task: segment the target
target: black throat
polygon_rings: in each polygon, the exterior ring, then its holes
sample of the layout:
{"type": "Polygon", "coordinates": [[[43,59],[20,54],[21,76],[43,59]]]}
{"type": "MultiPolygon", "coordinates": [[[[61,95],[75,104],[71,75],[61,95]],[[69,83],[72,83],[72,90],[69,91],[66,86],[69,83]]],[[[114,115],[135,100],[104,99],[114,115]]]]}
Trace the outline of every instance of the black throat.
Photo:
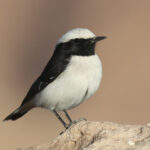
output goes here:
{"type": "Polygon", "coordinates": [[[94,40],[90,38],[91,39],[74,39],[67,42],[58,44],[55,49],[55,53],[59,53],[59,54],[64,56],[64,55],[68,57],[69,56],[75,55],[80,56],[90,56],[95,54],[95,47],[96,43],[92,41],[94,40]]]}

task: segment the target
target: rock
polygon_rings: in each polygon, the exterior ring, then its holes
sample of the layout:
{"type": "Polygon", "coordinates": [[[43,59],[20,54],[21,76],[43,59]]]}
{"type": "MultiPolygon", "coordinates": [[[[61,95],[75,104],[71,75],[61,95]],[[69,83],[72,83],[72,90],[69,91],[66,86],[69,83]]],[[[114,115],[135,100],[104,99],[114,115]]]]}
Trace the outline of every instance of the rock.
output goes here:
{"type": "Polygon", "coordinates": [[[53,140],[45,144],[39,145],[40,146],[31,147],[23,149],[17,149],[20,150],[150,150],[150,126],[148,125],[122,125],[114,123],[108,122],[99,122],[85,121],[81,121],[74,125],[73,125],[67,130],[62,134],[57,137],[53,140]]]}

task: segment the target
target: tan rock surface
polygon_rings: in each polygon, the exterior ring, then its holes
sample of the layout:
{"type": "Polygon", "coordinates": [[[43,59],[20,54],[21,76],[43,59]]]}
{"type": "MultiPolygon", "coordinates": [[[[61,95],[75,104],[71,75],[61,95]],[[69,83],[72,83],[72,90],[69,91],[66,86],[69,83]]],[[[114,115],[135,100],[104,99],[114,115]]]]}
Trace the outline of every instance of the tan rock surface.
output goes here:
{"type": "Polygon", "coordinates": [[[82,121],[72,126],[61,135],[59,135],[53,140],[45,144],[44,144],[23,149],[17,149],[20,150],[150,150],[150,126],[138,125],[122,125],[114,123],[108,122],[98,122],[86,121],[82,121]]]}

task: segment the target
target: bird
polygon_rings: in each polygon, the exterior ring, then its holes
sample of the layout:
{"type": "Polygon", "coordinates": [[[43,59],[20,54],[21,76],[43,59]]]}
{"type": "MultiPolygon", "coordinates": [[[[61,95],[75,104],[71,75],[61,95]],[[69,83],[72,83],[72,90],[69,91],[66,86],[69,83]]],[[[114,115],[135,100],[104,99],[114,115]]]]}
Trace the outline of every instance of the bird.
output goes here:
{"type": "Polygon", "coordinates": [[[50,111],[54,113],[66,129],[70,126],[73,122],[67,111],[79,105],[84,101],[90,98],[98,89],[102,79],[102,65],[101,61],[99,57],[95,52],[96,42],[103,40],[107,37],[105,36],[97,36],[90,30],[86,28],[76,28],[68,31],[60,37],[56,43],[53,54],[51,58],[38,78],[33,83],[23,100],[20,106],[4,119],[3,121],[12,120],[16,120],[24,115],[33,108],[38,107],[49,109],[50,111]],[[69,122],[69,124],[66,123],[59,114],[60,111],[64,112],[69,122]]]}

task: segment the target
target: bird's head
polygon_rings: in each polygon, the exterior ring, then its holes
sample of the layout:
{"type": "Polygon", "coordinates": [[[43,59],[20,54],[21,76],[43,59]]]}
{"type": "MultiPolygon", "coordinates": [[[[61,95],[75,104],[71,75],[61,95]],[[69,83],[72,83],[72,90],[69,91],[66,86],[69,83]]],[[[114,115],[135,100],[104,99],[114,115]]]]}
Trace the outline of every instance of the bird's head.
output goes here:
{"type": "Polygon", "coordinates": [[[95,45],[97,42],[102,40],[106,38],[105,36],[97,36],[92,32],[88,29],[84,28],[75,28],[77,29],[73,29],[67,32],[63,35],[62,36],[58,41],[56,46],[56,50],[58,50],[64,53],[66,53],[72,55],[79,55],[84,56],[93,55],[95,52],[95,45]]]}

